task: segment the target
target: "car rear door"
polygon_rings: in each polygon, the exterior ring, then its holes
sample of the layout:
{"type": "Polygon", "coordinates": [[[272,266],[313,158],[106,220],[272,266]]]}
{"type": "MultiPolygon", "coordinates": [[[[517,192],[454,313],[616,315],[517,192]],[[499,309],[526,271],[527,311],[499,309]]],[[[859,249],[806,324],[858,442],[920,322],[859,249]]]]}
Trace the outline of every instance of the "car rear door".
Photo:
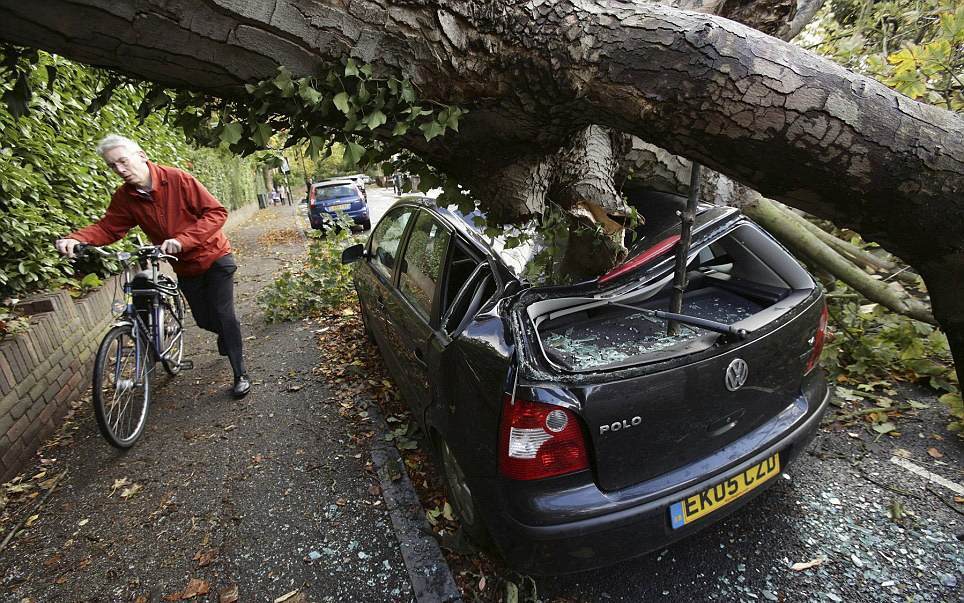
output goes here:
{"type": "Polygon", "coordinates": [[[394,295],[394,285],[404,237],[412,218],[418,209],[410,206],[403,206],[392,209],[386,214],[373,231],[368,242],[368,258],[356,272],[356,287],[362,304],[366,320],[391,370],[398,372],[401,368],[398,359],[398,351],[394,348],[399,344],[389,339],[393,332],[388,325],[393,321],[387,310],[386,300],[392,299],[394,295]]]}
{"type": "Polygon", "coordinates": [[[451,239],[451,233],[432,212],[423,209],[419,211],[412,224],[398,269],[397,287],[386,301],[386,313],[390,318],[385,325],[387,340],[396,353],[404,377],[399,381],[417,416],[422,416],[422,411],[432,400],[430,374],[437,374],[438,366],[431,366],[430,361],[437,364],[437,356],[430,353],[437,317],[437,300],[439,296],[442,272],[451,239]]]}

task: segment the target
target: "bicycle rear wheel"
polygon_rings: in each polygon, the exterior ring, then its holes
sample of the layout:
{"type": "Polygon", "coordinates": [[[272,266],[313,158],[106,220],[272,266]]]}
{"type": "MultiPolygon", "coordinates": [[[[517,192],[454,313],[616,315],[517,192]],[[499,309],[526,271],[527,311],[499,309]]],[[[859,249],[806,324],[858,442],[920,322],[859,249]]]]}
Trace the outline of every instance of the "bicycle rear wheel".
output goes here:
{"type": "Polygon", "coordinates": [[[119,326],[111,329],[101,342],[95,361],[93,380],[93,404],[99,429],[103,437],[112,445],[118,448],[130,448],[141,435],[145,426],[150,400],[150,378],[153,367],[153,359],[146,343],[133,326],[119,326]]]}
{"type": "Polygon", "coordinates": [[[184,309],[185,305],[183,295],[179,291],[176,296],[163,299],[162,308],[168,312],[162,323],[160,335],[161,339],[162,363],[166,372],[173,376],[180,373],[184,350],[184,334],[183,329],[184,309]]]}

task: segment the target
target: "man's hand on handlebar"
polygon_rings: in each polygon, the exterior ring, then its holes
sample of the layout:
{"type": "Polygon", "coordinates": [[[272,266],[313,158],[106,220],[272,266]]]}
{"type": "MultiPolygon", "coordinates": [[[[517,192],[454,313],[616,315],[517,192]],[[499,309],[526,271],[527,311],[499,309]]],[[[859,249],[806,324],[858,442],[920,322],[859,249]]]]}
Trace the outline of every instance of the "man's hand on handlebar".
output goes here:
{"type": "Polygon", "coordinates": [[[81,244],[81,242],[72,238],[64,238],[56,240],[55,245],[59,253],[69,258],[74,258],[74,251],[77,245],[81,244]]]}
{"type": "Polygon", "coordinates": [[[171,238],[164,241],[160,246],[160,248],[163,253],[173,255],[178,253],[182,250],[182,246],[180,242],[175,238],[171,238]]]}

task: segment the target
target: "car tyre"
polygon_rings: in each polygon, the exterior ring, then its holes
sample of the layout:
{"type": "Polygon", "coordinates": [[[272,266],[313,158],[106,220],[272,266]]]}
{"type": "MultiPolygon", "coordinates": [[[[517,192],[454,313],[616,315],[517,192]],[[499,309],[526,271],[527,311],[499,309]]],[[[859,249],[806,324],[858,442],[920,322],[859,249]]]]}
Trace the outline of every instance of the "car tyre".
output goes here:
{"type": "Polygon", "coordinates": [[[362,223],[362,227],[363,231],[367,231],[371,229],[372,224],[370,219],[366,220],[362,223]]]}
{"type": "Polygon", "coordinates": [[[485,551],[494,551],[494,547],[488,532],[484,525],[470,489],[466,481],[465,476],[457,460],[445,440],[437,435],[436,440],[436,447],[441,463],[446,486],[447,496],[459,519],[463,533],[478,547],[485,551]]]}

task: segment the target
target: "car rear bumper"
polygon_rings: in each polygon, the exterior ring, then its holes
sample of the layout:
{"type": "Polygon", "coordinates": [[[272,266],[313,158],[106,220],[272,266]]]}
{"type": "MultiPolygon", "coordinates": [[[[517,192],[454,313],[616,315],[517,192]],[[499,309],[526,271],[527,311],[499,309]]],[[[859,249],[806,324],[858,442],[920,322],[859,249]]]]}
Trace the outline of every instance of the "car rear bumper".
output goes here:
{"type": "MultiPolygon", "coordinates": [[[[771,428],[769,442],[765,446],[752,448],[746,455],[729,456],[742,461],[719,472],[702,472],[708,476],[695,482],[684,477],[700,474],[693,471],[672,472],[669,479],[652,487],[629,488],[612,492],[599,491],[593,484],[564,488],[535,499],[528,494],[516,495],[510,494],[519,483],[501,484],[501,516],[487,522],[493,539],[509,565],[520,572],[541,575],[554,575],[590,570],[654,551],[696,532],[738,510],[780,479],[776,477],[708,515],[678,529],[671,528],[669,506],[738,474],[779,452],[781,472],[798,456],[815,434],[829,401],[829,392],[821,378],[821,387],[810,391],[812,402],[802,394],[787,408],[803,406],[804,410],[789,429],[774,432],[768,423],[760,428],[764,434],[771,428]],[[545,521],[554,515],[568,520],[555,523],[545,521]],[[570,521],[577,513],[584,517],[570,521]],[[774,433],[783,435],[773,439],[774,433]]],[[[724,449],[722,453],[726,455],[737,451],[724,449]]]]}
{"type": "Polygon", "coordinates": [[[341,212],[333,212],[320,209],[312,209],[309,213],[309,220],[313,226],[320,226],[326,217],[333,221],[340,214],[345,216],[356,224],[366,224],[370,219],[369,210],[367,206],[359,209],[352,209],[341,212]]]}

